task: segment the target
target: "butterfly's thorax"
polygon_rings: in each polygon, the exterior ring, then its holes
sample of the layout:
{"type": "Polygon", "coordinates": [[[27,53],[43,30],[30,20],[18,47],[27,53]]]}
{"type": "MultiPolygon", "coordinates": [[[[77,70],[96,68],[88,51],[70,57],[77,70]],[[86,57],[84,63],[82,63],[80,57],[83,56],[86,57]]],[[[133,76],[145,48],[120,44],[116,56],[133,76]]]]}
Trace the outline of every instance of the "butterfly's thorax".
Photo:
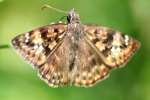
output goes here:
{"type": "Polygon", "coordinates": [[[74,9],[72,9],[69,13],[67,18],[68,22],[67,31],[68,35],[67,33],[67,38],[71,39],[71,43],[74,43],[72,44],[77,45],[79,41],[83,36],[81,29],[82,31],[82,24],[81,26],[79,15],[75,13],[74,9]]]}
{"type": "Polygon", "coordinates": [[[67,38],[69,38],[71,42],[75,45],[77,45],[79,41],[83,36],[81,29],[81,24],[77,23],[73,23],[75,24],[69,24],[68,27],[68,31],[67,38]]]}

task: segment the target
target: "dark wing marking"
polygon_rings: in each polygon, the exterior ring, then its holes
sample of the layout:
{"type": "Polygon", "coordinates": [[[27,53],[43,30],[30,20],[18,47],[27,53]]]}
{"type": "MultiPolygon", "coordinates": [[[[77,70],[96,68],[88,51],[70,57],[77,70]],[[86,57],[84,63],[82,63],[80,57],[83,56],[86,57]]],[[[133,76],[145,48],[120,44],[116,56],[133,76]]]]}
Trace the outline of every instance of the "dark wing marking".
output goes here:
{"type": "Polygon", "coordinates": [[[88,39],[96,48],[100,52],[100,56],[104,59],[103,60],[108,66],[113,67],[118,67],[125,64],[131,57],[134,53],[140,47],[140,43],[136,40],[127,35],[122,34],[121,32],[115,31],[109,28],[95,25],[84,25],[84,30],[88,39]]]}
{"type": "Polygon", "coordinates": [[[35,67],[35,66],[37,67],[44,63],[47,59],[47,58],[60,41],[63,39],[66,29],[66,25],[62,24],[58,23],[60,24],[53,24],[38,28],[33,30],[29,32],[24,33],[15,37],[12,41],[12,44],[15,49],[29,62],[35,67]]]}

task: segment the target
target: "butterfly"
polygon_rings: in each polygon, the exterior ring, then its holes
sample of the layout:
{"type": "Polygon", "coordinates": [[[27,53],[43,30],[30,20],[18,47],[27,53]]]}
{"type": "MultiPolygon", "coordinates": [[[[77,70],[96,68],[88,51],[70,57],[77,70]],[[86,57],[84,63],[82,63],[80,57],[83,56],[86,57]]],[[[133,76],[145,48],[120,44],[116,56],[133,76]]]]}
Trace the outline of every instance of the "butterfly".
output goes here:
{"type": "Polygon", "coordinates": [[[12,39],[12,45],[24,59],[33,65],[34,69],[36,69],[39,76],[43,80],[51,87],[60,87],[68,85],[72,85],[84,87],[88,87],[92,86],[96,83],[106,78],[109,74],[112,69],[119,68],[127,63],[132,56],[138,49],[140,47],[140,43],[136,40],[127,35],[121,33],[121,32],[113,30],[113,29],[97,25],[85,25],[80,22],[79,16],[73,9],[68,12],[66,16],[67,24],[61,23],[52,24],[32,30],[28,32],[19,35],[12,39]]]}

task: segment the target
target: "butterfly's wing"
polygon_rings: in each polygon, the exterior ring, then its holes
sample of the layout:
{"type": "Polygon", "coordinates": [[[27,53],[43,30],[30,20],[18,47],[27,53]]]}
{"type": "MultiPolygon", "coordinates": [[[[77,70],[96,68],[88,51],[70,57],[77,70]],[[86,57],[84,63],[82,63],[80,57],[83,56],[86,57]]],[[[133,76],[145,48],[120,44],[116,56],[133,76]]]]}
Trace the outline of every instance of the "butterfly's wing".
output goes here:
{"type": "MultiPolygon", "coordinates": [[[[24,59],[34,66],[34,68],[38,70],[39,71],[39,75],[45,80],[48,81],[53,80],[51,79],[55,77],[50,75],[55,75],[59,73],[59,70],[58,70],[54,72],[57,66],[56,66],[52,64],[49,65],[47,62],[47,61],[51,55],[59,46],[63,40],[64,36],[65,38],[66,25],[64,24],[58,23],[60,24],[53,24],[46,26],[35,29],[31,31],[17,36],[12,40],[12,44],[14,48],[18,51],[18,53],[22,55],[24,59]],[[48,76],[44,76],[49,72],[52,73],[48,76]]],[[[50,60],[54,62],[52,63],[55,63],[55,60],[53,59],[50,60]]]]}
{"type": "Polygon", "coordinates": [[[65,33],[66,27],[64,24],[51,24],[53,25],[49,25],[35,29],[31,31],[27,32],[17,36],[13,39],[12,40],[12,45],[23,57],[26,60],[34,66],[37,67],[44,63],[46,61],[47,57],[54,49],[57,45],[62,40],[65,33]]]}
{"type": "Polygon", "coordinates": [[[84,31],[86,35],[88,41],[91,41],[89,42],[95,46],[92,47],[97,47],[94,49],[98,51],[101,57],[105,63],[106,64],[110,67],[112,68],[119,67],[125,64],[137,50],[141,44],[136,40],[127,35],[125,35],[118,31],[115,31],[109,28],[95,25],[84,25],[84,31]]]}
{"type": "Polygon", "coordinates": [[[98,82],[99,81],[103,80],[104,79],[108,76],[109,72],[109,68],[103,61],[99,55],[95,50],[92,45],[88,43],[88,41],[84,38],[83,38],[79,41],[78,48],[76,55],[76,59],[74,63],[74,67],[70,76],[74,77],[72,79],[71,77],[73,84],[74,84],[78,86],[87,87],[91,86],[98,82]]]}
{"type": "Polygon", "coordinates": [[[79,41],[77,56],[77,58],[74,64],[74,69],[71,76],[73,76],[72,80],[75,85],[84,87],[91,86],[99,81],[103,80],[104,79],[108,76],[110,70],[113,68],[119,67],[127,62],[138,48],[139,48],[140,45],[138,41],[132,38],[117,31],[112,30],[112,29],[95,25],[83,25],[83,32],[85,37],[79,41]]]}
{"type": "MultiPolygon", "coordinates": [[[[40,69],[40,73],[41,73],[43,78],[47,81],[49,85],[54,87],[58,87],[71,84],[72,77],[71,76],[71,72],[72,74],[71,70],[73,66],[75,54],[75,52],[73,48],[74,48],[72,44],[71,38],[69,38],[66,36],[58,48],[55,49],[55,53],[54,51],[48,58],[46,63],[42,65],[40,69]]],[[[68,34],[67,31],[66,34],[68,34]]]]}

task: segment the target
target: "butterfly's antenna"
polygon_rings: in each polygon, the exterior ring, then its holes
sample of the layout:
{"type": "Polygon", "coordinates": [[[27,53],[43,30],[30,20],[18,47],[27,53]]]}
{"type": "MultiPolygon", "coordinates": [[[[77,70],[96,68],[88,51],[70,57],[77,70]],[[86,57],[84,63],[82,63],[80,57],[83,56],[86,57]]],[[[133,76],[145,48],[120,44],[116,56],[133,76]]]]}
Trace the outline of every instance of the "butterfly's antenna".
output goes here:
{"type": "Polygon", "coordinates": [[[67,14],[67,11],[66,11],[53,7],[50,5],[45,4],[41,9],[44,10],[46,8],[48,8],[54,10],[58,12],[67,14]]]}

